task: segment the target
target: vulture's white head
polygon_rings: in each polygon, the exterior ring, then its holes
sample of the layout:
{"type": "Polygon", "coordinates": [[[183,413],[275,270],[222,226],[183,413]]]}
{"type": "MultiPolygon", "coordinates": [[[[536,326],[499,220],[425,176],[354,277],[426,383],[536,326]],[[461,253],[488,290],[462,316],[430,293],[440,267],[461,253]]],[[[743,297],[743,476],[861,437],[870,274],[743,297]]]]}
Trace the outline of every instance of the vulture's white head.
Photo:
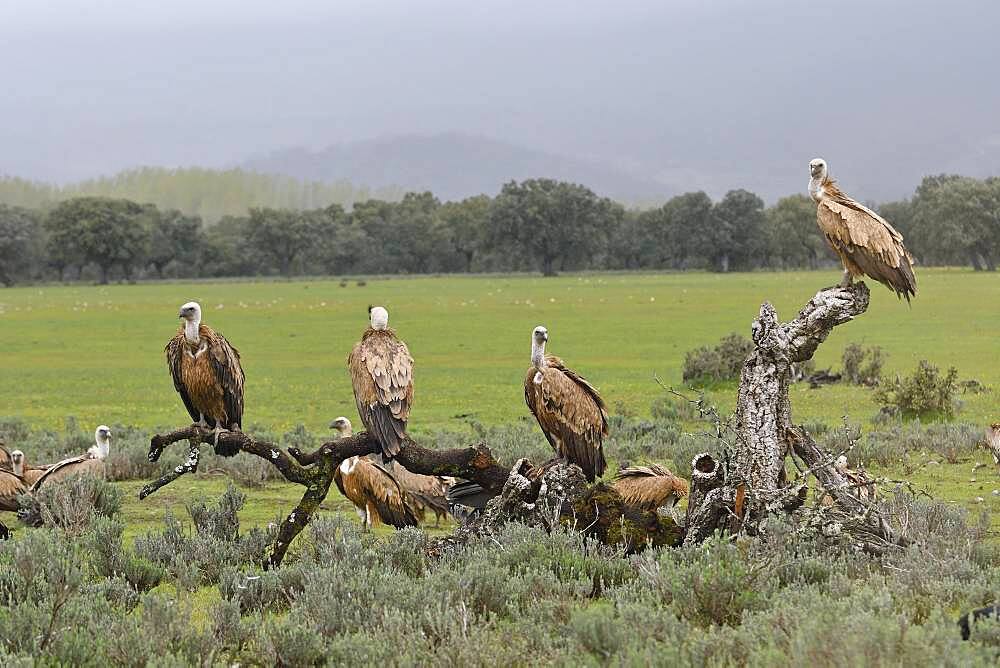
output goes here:
{"type": "Polygon", "coordinates": [[[24,470],[24,453],[20,450],[12,450],[10,453],[14,475],[23,476],[24,470]]]}
{"type": "Polygon", "coordinates": [[[100,425],[95,431],[95,437],[96,445],[87,451],[95,458],[104,460],[108,455],[110,447],[111,431],[109,427],[105,425],[100,425]]]}
{"type": "Polygon", "coordinates": [[[532,338],[533,343],[542,346],[547,342],[548,338],[548,333],[547,328],[540,325],[533,329],[532,338]]]}
{"type": "Polygon", "coordinates": [[[836,460],[834,464],[835,469],[839,472],[844,473],[847,469],[848,461],[846,455],[840,455],[836,460]]]}
{"type": "Polygon", "coordinates": [[[185,338],[192,343],[197,343],[200,339],[199,329],[202,315],[200,305],[196,302],[192,301],[186,303],[180,307],[178,315],[184,322],[185,338]]]}
{"type": "Polygon", "coordinates": [[[373,330],[385,330],[388,326],[388,312],[384,307],[378,306],[374,306],[369,308],[370,320],[370,325],[373,330]]]}
{"type": "Polygon", "coordinates": [[[337,431],[339,438],[345,438],[352,435],[352,422],[346,417],[340,416],[330,423],[330,428],[337,431]]]}
{"type": "Polygon", "coordinates": [[[815,158],[810,161],[809,166],[811,178],[819,180],[825,179],[828,173],[826,161],[821,158],[815,158]]]}

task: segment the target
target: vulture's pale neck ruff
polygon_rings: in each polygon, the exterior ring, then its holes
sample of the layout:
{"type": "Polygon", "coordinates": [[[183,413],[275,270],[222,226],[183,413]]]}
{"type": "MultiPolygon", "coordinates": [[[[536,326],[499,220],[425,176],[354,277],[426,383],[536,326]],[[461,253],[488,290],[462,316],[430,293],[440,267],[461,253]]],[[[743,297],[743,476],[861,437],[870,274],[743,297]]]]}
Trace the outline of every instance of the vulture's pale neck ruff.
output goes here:
{"type": "Polygon", "coordinates": [[[388,313],[386,309],[382,307],[372,307],[370,314],[370,325],[372,329],[378,331],[387,329],[388,325],[388,313]]]}
{"type": "Polygon", "coordinates": [[[349,475],[357,465],[359,458],[358,456],[354,456],[343,460],[340,466],[340,470],[343,475],[349,475]]]}
{"type": "Polygon", "coordinates": [[[816,159],[810,162],[810,171],[811,177],[809,183],[809,193],[812,199],[818,203],[821,201],[825,194],[824,186],[828,179],[828,169],[824,160],[816,159]]]}
{"type": "Polygon", "coordinates": [[[534,384],[540,384],[542,380],[542,370],[546,367],[545,352],[545,344],[547,340],[547,331],[541,328],[536,328],[532,334],[532,348],[531,359],[532,365],[537,371],[533,379],[534,384]]]}

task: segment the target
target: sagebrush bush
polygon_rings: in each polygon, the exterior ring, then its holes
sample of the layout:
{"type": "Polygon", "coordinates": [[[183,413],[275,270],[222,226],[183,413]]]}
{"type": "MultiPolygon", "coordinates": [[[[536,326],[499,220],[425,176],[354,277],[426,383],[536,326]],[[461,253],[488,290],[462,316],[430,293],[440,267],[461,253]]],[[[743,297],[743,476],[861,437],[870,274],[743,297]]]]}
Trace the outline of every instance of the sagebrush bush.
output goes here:
{"type": "Polygon", "coordinates": [[[738,379],[743,365],[747,358],[754,348],[753,343],[748,339],[737,333],[731,333],[720,341],[716,346],[711,348],[705,346],[686,352],[683,368],[682,378],[685,383],[696,386],[738,379]]]}
{"type": "Polygon", "coordinates": [[[888,355],[878,346],[865,347],[857,343],[850,343],[845,349],[842,355],[843,377],[845,381],[855,385],[876,386],[882,375],[882,368],[888,355]]]}
{"type": "Polygon", "coordinates": [[[120,511],[123,493],[119,488],[101,478],[84,475],[76,475],[55,482],[43,484],[36,493],[21,495],[18,499],[20,507],[18,513],[20,519],[30,526],[38,526],[42,524],[60,527],[71,533],[82,533],[96,517],[114,517],[120,511]]]}
{"type": "Polygon", "coordinates": [[[946,418],[953,418],[959,407],[957,399],[958,385],[958,371],[952,366],[943,375],[938,367],[925,360],[921,360],[916,370],[908,377],[883,378],[874,392],[874,400],[886,410],[904,417],[917,417],[938,416],[946,418]]]}

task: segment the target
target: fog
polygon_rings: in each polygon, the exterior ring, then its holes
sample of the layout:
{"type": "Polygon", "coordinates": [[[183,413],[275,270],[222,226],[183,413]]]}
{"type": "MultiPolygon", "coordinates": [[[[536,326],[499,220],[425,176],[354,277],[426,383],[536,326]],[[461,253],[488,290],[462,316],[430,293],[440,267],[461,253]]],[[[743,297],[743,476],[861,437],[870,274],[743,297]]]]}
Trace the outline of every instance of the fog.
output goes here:
{"type": "Polygon", "coordinates": [[[0,9],[0,173],[60,182],[99,175],[138,165],[231,166],[285,147],[322,148],[332,144],[386,136],[458,133],[486,137],[540,151],[588,160],[678,190],[704,189],[715,195],[737,186],[752,189],[769,199],[805,189],[808,159],[821,154],[852,195],[877,200],[906,196],[926,173],[956,172],[977,176],[1000,173],[1000,48],[994,32],[1000,21],[1000,2],[961,0],[946,3],[742,1],[556,2],[261,2],[179,0],[166,3],[1,0],[0,9]]]}

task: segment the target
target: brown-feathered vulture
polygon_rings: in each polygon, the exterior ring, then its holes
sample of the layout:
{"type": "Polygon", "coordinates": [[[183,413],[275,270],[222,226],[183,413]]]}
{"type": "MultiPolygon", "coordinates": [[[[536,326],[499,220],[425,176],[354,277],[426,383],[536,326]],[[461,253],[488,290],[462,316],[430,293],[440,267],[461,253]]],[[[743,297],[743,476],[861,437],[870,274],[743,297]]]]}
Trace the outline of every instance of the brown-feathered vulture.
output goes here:
{"type": "Polygon", "coordinates": [[[7,470],[9,471],[13,469],[12,453],[6,447],[5,443],[0,439],[0,470],[7,470]]]}
{"type": "Polygon", "coordinates": [[[111,436],[110,428],[105,425],[100,425],[95,431],[95,446],[91,446],[86,454],[76,457],[68,458],[54,464],[46,471],[31,485],[30,489],[33,494],[44,485],[74,476],[91,476],[104,478],[105,472],[105,461],[109,453],[111,436]]]}
{"type": "Polygon", "coordinates": [[[986,441],[987,445],[990,450],[996,464],[1000,465],[1000,423],[993,423],[986,431],[986,441]]]}
{"type": "Polygon", "coordinates": [[[381,446],[383,461],[390,461],[399,451],[406,436],[406,426],[413,397],[413,360],[407,347],[388,326],[388,314],[385,308],[379,306],[370,308],[370,325],[349,355],[347,362],[351,377],[358,412],[367,431],[375,437],[381,446]]]}
{"type": "Polygon", "coordinates": [[[0,470],[0,510],[11,511],[18,511],[17,495],[28,493],[29,486],[21,477],[12,472],[4,470],[0,470]]]}
{"type": "Polygon", "coordinates": [[[364,457],[355,456],[344,460],[335,472],[334,479],[340,492],[354,504],[358,514],[366,528],[383,523],[399,528],[417,525],[418,521],[411,506],[407,502],[405,494],[391,473],[381,466],[364,457]]]}
{"type": "Polygon", "coordinates": [[[201,306],[195,302],[189,302],[180,307],[178,315],[184,322],[177,334],[170,340],[165,349],[167,365],[176,389],[195,424],[214,429],[217,455],[234,456],[239,448],[218,445],[218,436],[224,431],[237,431],[241,429],[244,405],[244,373],[241,366],[239,352],[222,335],[201,322],[201,306]]]}
{"type": "Polygon", "coordinates": [[[667,469],[656,464],[630,466],[620,469],[616,475],[613,485],[627,504],[637,506],[652,511],[665,506],[672,512],[680,499],[688,494],[688,485],[687,481],[674,475],[667,469]]]}
{"type": "Polygon", "coordinates": [[[608,434],[608,416],[605,405],[597,390],[581,376],[566,367],[559,357],[545,354],[545,344],[549,340],[546,327],[538,326],[533,330],[531,361],[524,383],[524,392],[527,405],[537,420],[544,434],[558,456],[580,467],[588,481],[592,482],[605,471],[606,463],[603,452],[603,440],[608,434]]]}
{"type": "Polygon", "coordinates": [[[903,237],[892,225],[872,210],[857,202],[841,191],[834,180],[829,177],[827,165],[824,160],[817,158],[810,161],[809,194],[817,204],[817,223],[829,244],[841,259],[845,270],[841,286],[848,287],[856,276],[865,275],[881,283],[909,302],[911,296],[916,296],[916,282],[913,270],[913,258],[903,245],[903,237]]]}
{"type": "Polygon", "coordinates": [[[24,479],[29,486],[34,484],[52,465],[40,466],[29,466],[22,450],[15,450],[10,453],[13,465],[12,469],[14,473],[24,479]]]}

